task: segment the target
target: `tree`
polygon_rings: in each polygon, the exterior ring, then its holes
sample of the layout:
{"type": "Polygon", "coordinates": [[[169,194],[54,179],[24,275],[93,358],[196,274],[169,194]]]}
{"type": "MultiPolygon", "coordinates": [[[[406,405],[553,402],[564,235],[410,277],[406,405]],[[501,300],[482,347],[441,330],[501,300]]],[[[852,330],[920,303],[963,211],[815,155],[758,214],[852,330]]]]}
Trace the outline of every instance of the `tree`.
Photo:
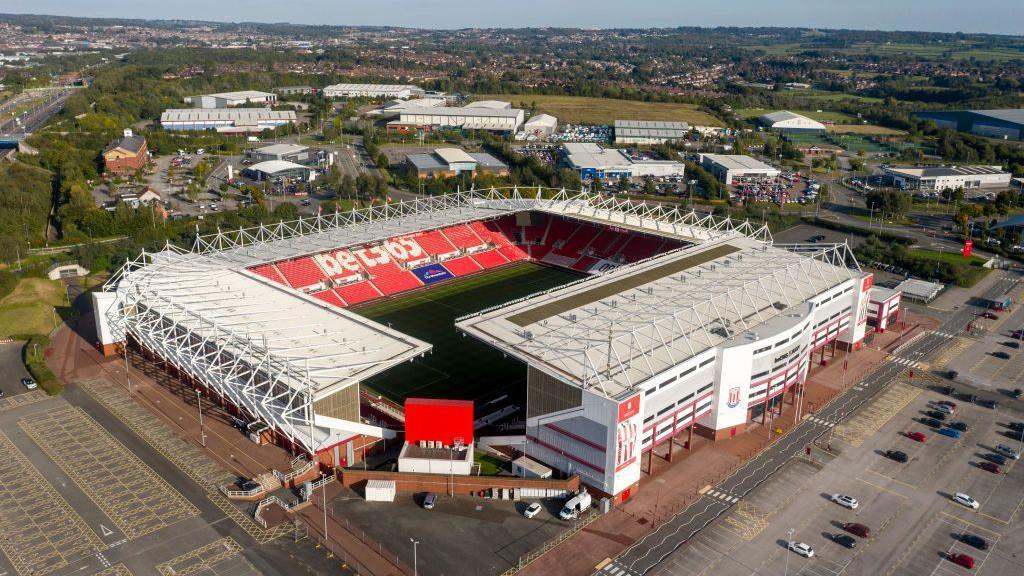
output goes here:
{"type": "Polygon", "coordinates": [[[356,180],[349,174],[345,174],[341,180],[340,187],[340,196],[347,199],[351,199],[355,196],[356,190],[356,180]]]}
{"type": "Polygon", "coordinates": [[[285,202],[276,206],[273,211],[273,215],[276,220],[288,221],[297,219],[299,215],[297,207],[293,204],[285,202]]]}

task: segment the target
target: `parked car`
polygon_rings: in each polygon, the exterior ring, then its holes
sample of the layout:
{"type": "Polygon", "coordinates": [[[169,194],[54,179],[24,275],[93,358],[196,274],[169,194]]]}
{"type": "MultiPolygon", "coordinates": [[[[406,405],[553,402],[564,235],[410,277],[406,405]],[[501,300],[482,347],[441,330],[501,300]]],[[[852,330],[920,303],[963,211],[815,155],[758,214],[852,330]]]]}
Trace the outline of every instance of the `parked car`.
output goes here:
{"type": "Polygon", "coordinates": [[[843,529],[862,538],[869,538],[871,533],[870,528],[865,525],[858,523],[846,523],[843,525],[843,529]]]}
{"type": "MultiPolygon", "coordinates": [[[[955,388],[948,386],[942,386],[937,389],[938,392],[945,395],[953,395],[955,392],[955,388]]],[[[958,376],[958,371],[951,370],[946,372],[946,378],[951,380],[955,380],[958,376]]]]}
{"type": "Polygon", "coordinates": [[[979,462],[978,466],[979,468],[995,474],[1001,473],[1001,469],[999,465],[989,461],[979,462]]]}
{"type": "Polygon", "coordinates": [[[945,404],[935,404],[935,410],[944,413],[948,415],[954,415],[956,411],[956,408],[945,404]]]}
{"type": "Polygon", "coordinates": [[[433,509],[435,507],[437,495],[433,493],[427,493],[424,498],[422,506],[424,509],[429,510],[433,509]]]}
{"type": "Polygon", "coordinates": [[[983,454],[983,458],[993,463],[1001,466],[1006,464],[1006,457],[999,454],[989,453],[983,454]]]}
{"type": "Polygon", "coordinates": [[[960,541],[981,550],[987,550],[988,546],[988,542],[982,537],[967,533],[960,534],[960,541]]]}
{"type": "Polygon", "coordinates": [[[794,552],[806,558],[812,558],[814,555],[814,551],[808,544],[795,541],[788,541],[787,547],[790,551],[794,552]]]}
{"type": "Polygon", "coordinates": [[[1018,452],[1014,449],[1008,446],[1003,444],[998,444],[994,449],[995,452],[1004,456],[1010,459],[1018,460],[1020,456],[1018,452]]]}
{"type": "Polygon", "coordinates": [[[1008,395],[1012,397],[1012,398],[1019,399],[1024,393],[1021,388],[1017,388],[1011,391],[1010,391],[1008,395]]]}
{"type": "Polygon", "coordinates": [[[526,518],[533,518],[539,514],[543,508],[539,503],[535,502],[526,507],[523,513],[526,518]]]}
{"type": "Polygon", "coordinates": [[[907,435],[908,438],[918,442],[925,443],[927,440],[927,436],[920,432],[908,432],[907,435]]]}
{"type": "Polygon", "coordinates": [[[999,316],[995,313],[991,311],[987,311],[983,313],[982,312],[981,316],[986,319],[995,320],[999,318],[999,316]]]}
{"type": "Polygon", "coordinates": [[[959,421],[950,422],[947,426],[950,428],[964,432],[968,431],[969,427],[966,423],[959,421]]]}
{"type": "Polygon", "coordinates": [[[857,543],[855,539],[847,534],[837,533],[832,535],[832,540],[837,543],[847,548],[855,548],[857,543]]]}
{"type": "Polygon", "coordinates": [[[990,409],[994,409],[998,407],[998,402],[994,400],[988,399],[981,399],[976,403],[980,406],[985,407],[990,409]]]}
{"type": "Polygon", "coordinates": [[[893,450],[889,450],[885,452],[885,456],[897,462],[904,463],[908,462],[908,458],[907,454],[901,451],[893,450]]]}
{"type": "Polygon", "coordinates": [[[933,418],[922,418],[919,422],[932,428],[938,428],[942,427],[943,423],[933,418]]]}
{"type": "Polygon", "coordinates": [[[924,413],[931,418],[941,421],[946,420],[947,414],[943,412],[936,410],[931,410],[924,413]]]}
{"type": "Polygon", "coordinates": [[[841,494],[833,494],[831,497],[831,501],[845,507],[849,509],[856,509],[859,505],[858,501],[854,498],[850,496],[841,494]]]}
{"type": "Polygon", "coordinates": [[[1024,422],[1018,421],[1013,421],[1008,424],[1009,429],[1016,431],[1020,431],[1024,430],[1024,422]]]}
{"type": "Polygon", "coordinates": [[[974,499],[970,496],[964,493],[957,492],[953,495],[952,500],[962,505],[970,508],[975,510],[979,508],[980,504],[974,499]]]}
{"type": "Polygon", "coordinates": [[[962,567],[969,569],[973,569],[975,564],[973,557],[962,553],[954,553],[947,556],[949,561],[962,567]]]}
{"type": "Polygon", "coordinates": [[[992,356],[998,358],[1007,360],[1010,358],[1010,354],[1007,353],[1003,351],[995,351],[997,352],[992,352],[992,356]]]}
{"type": "Polygon", "coordinates": [[[952,409],[955,410],[957,407],[956,403],[948,400],[941,400],[937,402],[934,404],[939,405],[943,405],[947,406],[952,409]]]}
{"type": "Polygon", "coordinates": [[[37,383],[31,378],[21,378],[21,384],[29,390],[33,390],[37,389],[37,383]]]}
{"type": "Polygon", "coordinates": [[[938,434],[952,438],[957,439],[961,438],[961,431],[951,428],[941,428],[938,432],[938,434]]]}

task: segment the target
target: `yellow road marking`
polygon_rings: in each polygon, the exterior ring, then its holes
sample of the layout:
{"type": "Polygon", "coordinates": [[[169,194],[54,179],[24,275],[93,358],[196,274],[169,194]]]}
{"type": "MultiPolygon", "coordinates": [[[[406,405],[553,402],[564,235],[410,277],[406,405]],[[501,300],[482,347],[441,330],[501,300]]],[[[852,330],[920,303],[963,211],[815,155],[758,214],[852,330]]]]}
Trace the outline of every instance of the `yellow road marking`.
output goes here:
{"type": "Polygon", "coordinates": [[[958,521],[968,525],[979,530],[985,531],[998,537],[1001,537],[1001,533],[992,530],[984,527],[965,519],[955,515],[949,513],[944,511],[940,511],[940,515],[941,514],[954,519],[958,521]]]}
{"type": "Polygon", "coordinates": [[[856,479],[877,489],[891,494],[904,499],[908,499],[909,497],[889,489],[879,486],[878,485],[859,477],[856,478],[856,479]]]}
{"type": "Polygon", "coordinates": [[[885,475],[870,468],[867,468],[866,471],[870,472],[876,475],[911,489],[916,489],[919,487],[916,485],[910,484],[892,477],[885,475]]]}

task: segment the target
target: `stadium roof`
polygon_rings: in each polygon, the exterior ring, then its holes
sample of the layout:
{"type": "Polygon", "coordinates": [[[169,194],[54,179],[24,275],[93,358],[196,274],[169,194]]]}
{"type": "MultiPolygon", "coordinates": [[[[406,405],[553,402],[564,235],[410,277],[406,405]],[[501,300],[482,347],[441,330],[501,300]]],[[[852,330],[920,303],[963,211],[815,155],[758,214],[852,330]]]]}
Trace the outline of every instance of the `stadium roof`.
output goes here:
{"type": "Polygon", "coordinates": [[[777,168],[746,155],[703,154],[701,158],[706,158],[728,170],[749,171],[778,171],[777,168]]]}
{"type": "Polygon", "coordinates": [[[785,250],[734,232],[707,243],[692,245],[457,320],[457,326],[467,333],[563,381],[618,399],[650,378],[710,348],[751,333],[760,326],[861,273],[846,267],[846,246],[796,246],[785,250]]]}
{"type": "Polygon", "coordinates": [[[689,123],[683,122],[651,121],[634,120],[614,120],[615,138],[631,137],[652,138],[685,138],[689,132],[690,128],[689,123]]]}

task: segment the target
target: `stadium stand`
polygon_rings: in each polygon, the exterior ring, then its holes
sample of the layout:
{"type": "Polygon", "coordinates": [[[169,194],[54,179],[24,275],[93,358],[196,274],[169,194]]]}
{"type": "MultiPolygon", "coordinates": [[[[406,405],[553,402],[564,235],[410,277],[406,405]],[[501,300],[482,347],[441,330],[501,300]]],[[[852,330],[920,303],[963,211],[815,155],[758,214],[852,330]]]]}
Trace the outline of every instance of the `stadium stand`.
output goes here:
{"type": "Polygon", "coordinates": [[[336,294],[334,290],[324,290],[326,291],[316,292],[311,294],[313,297],[338,307],[345,307],[346,304],[342,298],[336,294]]]}
{"type": "Polygon", "coordinates": [[[623,243],[630,238],[629,234],[608,229],[604,229],[590,245],[589,250],[593,255],[599,258],[610,259],[621,249],[623,243]]]}
{"type": "Polygon", "coordinates": [[[588,256],[583,256],[576,262],[571,266],[572,269],[583,272],[587,272],[591,267],[599,261],[598,259],[588,256]]]}
{"type": "Polygon", "coordinates": [[[450,243],[440,231],[435,230],[413,237],[413,240],[422,247],[424,251],[432,256],[441,256],[457,252],[457,248],[450,243]]]}
{"type": "Polygon", "coordinates": [[[499,222],[494,220],[486,222],[474,222],[469,225],[479,237],[486,242],[492,243],[496,246],[509,246],[513,245],[511,239],[511,231],[505,231],[501,226],[499,222]]]}
{"type": "Polygon", "coordinates": [[[471,256],[467,255],[445,261],[441,264],[455,276],[462,276],[480,271],[484,268],[475,260],[471,256]]]}
{"type": "Polygon", "coordinates": [[[464,250],[471,250],[479,248],[486,243],[468,226],[464,225],[453,226],[440,231],[446,239],[457,248],[464,250]]]}
{"type": "Polygon", "coordinates": [[[497,267],[506,264],[511,261],[521,260],[525,258],[525,254],[518,247],[512,246],[506,246],[497,249],[478,253],[472,255],[472,259],[485,269],[497,267]],[[504,255],[504,250],[516,250],[521,256],[514,260],[504,255]]]}
{"type": "Polygon", "coordinates": [[[393,295],[404,291],[423,286],[419,279],[411,272],[400,268],[393,261],[386,264],[379,264],[370,270],[373,275],[371,281],[376,288],[384,295],[393,295]]]}
{"type": "Polygon", "coordinates": [[[635,262],[654,255],[658,253],[660,248],[663,243],[663,239],[637,235],[633,235],[623,247],[619,254],[623,261],[627,263],[635,262]]]}
{"type": "Polygon", "coordinates": [[[545,222],[544,225],[538,226],[523,226],[521,236],[524,244],[535,244],[541,242],[544,238],[548,230],[548,227],[552,220],[545,218],[545,222]]]}
{"type": "Polygon", "coordinates": [[[297,289],[303,289],[328,280],[328,278],[311,257],[307,256],[299,258],[276,263],[277,268],[291,287],[297,289]]]}
{"type": "Polygon", "coordinates": [[[599,228],[589,225],[581,225],[567,240],[564,245],[554,251],[556,253],[563,256],[575,258],[579,257],[583,251],[594,239],[596,235],[600,232],[599,228]]]}
{"type": "Polygon", "coordinates": [[[371,282],[367,281],[358,282],[339,287],[335,289],[338,295],[349,305],[354,305],[381,297],[383,295],[374,286],[371,282]]]}
{"type": "Polygon", "coordinates": [[[248,270],[260,276],[281,284],[288,285],[284,278],[277,269],[274,264],[265,264],[267,265],[256,266],[248,270]]]}

